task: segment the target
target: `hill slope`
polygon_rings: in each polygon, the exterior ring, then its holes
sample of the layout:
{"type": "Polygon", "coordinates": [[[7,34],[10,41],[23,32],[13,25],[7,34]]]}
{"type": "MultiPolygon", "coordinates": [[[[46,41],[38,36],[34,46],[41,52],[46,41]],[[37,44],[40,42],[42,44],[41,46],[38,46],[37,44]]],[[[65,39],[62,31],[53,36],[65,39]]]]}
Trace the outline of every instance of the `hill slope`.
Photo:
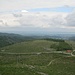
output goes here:
{"type": "Polygon", "coordinates": [[[72,49],[72,47],[67,43],[65,41],[57,40],[49,39],[51,40],[35,40],[29,41],[25,42],[27,41],[19,43],[9,46],[3,48],[2,50],[6,51],[4,52],[8,52],[11,53],[9,52],[14,53],[31,53],[44,52],[58,51],[62,51],[70,49],[71,51],[72,49]]]}
{"type": "MultiPolygon", "coordinates": [[[[24,42],[19,43],[11,45],[12,46],[3,47],[3,51],[4,49],[3,53],[0,49],[0,74],[3,75],[75,75],[75,57],[71,56],[71,54],[58,53],[56,50],[56,53],[50,53],[51,49],[52,51],[57,49],[53,48],[50,48],[52,44],[53,45],[58,45],[62,42],[59,43],[59,42],[60,41],[56,42],[58,40],[53,40],[53,41],[46,39],[48,40],[36,40],[24,42]]],[[[75,46],[75,41],[74,43],[72,42],[66,41],[66,43],[68,43],[73,46],[75,46]]],[[[64,41],[63,43],[65,43],[64,41]]]]}
{"type": "Polygon", "coordinates": [[[17,34],[12,34],[4,33],[0,33],[0,47],[2,47],[10,45],[16,43],[21,42],[25,40],[25,37],[17,34]]]}

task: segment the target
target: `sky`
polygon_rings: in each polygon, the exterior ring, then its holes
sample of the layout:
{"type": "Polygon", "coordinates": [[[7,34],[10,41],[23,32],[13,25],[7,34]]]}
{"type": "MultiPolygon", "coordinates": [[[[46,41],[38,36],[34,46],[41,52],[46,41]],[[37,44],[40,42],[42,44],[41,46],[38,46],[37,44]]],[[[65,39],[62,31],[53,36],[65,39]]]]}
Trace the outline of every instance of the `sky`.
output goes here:
{"type": "Polygon", "coordinates": [[[74,33],[75,31],[75,0],[0,0],[0,32],[8,32],[12,33],[13,32],[19,33],[30,34],[42,34],[57,33],[74,33]]]}

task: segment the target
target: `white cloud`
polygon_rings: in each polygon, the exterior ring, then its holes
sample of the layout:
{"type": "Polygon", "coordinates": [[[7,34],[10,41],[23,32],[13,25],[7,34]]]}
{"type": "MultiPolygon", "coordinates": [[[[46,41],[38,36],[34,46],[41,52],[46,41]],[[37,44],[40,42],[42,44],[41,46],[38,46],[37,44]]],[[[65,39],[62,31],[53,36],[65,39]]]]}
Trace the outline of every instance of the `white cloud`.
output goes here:
{"type": "Polygon", "coordinates": [[[67,31],[69,28],[70,32],[72,28],[72,31],[75,31],[74,28],[75,30],[75,12],[71,13],[66,13],[52,12],[54,13],[50,12],[41,12],[37,13],[25,12],[18,12],[20,13],[8,14],[0,14],[0,28],[3,27],[10,29],[10,27],[13,28],[11,27],[17,28],[18,31],[18,27],[21,28],[19,27],[26,29],[27,31],[28,28],[31,29],[29,28],[34,29],[35,28],[40,29],[38,28],[49,30],[53,30],[57,31],[58,29],[62,30],[61,29],[64,31],[65,29],[67,31]]]}
{"type": "MultiPolygon", "coordinates": [[[[49,12],[45,13],[47,12],[43,13],[33,13],[27,12],[29,13],[18,13],[23,16],[19,17],[16,18],[18,18],[18,22],[22,25],[20,26],[25,26],[26,28],[26,26],[30,27],[34,27],[45,28],[58,27],[60,28],[63,24],[64,25],[65,22],[64,17],[68,16],[67,15],[67,13],[59,13],[55,12],[55,13],[50,12],[52,13],[49,12]]],[[[14,14],[16,15],[18,14],[14,14]]],[[[13,16],[15,17],[17,16],[13,16]]]]}
{"type": "Polygon", "coordinates": [[[21,12],[29,12],[26,10],[21,10],[21,12]]]}
{"type": "Polygon", "coordinates": [[[50,12],[52,13],[48,12],[41,12],[37,13],[25,12],[18,12],[20,13],[8,14],[1,14],[0,17],[0,26],[3,27],[21,27],[22,26],[27,27],[31,27],[35,28],[33,27],[45,28],[58,27],[59,27],[59,28],[63,26],[65,21],[64,22],[64,17],[66,17],[67,13],[63,13],[53,12],[54,13],[50,12]]]}
{"type": "Polygon", "coordinates": [[[21,25],[26,26],[34,27],[45,28],[51,28],[49,29],[54,28],[65,28],[63,29],[67,28],[65,29],[71,28],[75,28],[75,12],[71,13],[60,13],[56,12],[54,13],[50,12],[52,13],[49,12],[45,13],[47,12],[43,13],[27,13],[23,14],[25,13],[22,14],[23,16],[19,18],[19,19],[18,23],[19,21],[21,25]]]}
{"type": "Polygon", "coordinates": [[[0,11],[4,11],[15,10],[22,10],[27,9],[40,8],[45,8],[58,7],[66,5],[71,6],[75,6],[75,0],[0,0],[0,11]]]}
{"type": "Polygon", "coordinates": [[[20,26],[19,22],[15,21],[18,19],[11,14],[0,14],[0,26],[3,27],[13,27],[20,26]]]}
{"type": "Polygon", "coordinates": [[[67,15],[69,16],[66,17],[67,24],[66,25],[70,27],[75,27],[75,12],[72,13],[67,15]]]}
{"type": "Polygon", "coordinates": [[[66,11],[65,13],[66,9],[62,12],[54,12],[56,11],[52,12],[54,11],[49,12],[45,11],[47,12],[28,12],[28,10],[36,9],[36,11],[38,7],[38,9],[41,8],[52,8],[50,9],[55,8],[53,9],[58,8],[60,8],[62,11],[61,7],[62,8],[64,9],[65,7],[70,8],[72,7],[73,9],[75,6],[75,0],[0,0],[0,31],[3,27],[3,29],[11,30],[13,28],[17,29],[18,31],[21,27],[22,29],[20,30],[24,29],[29,30],[29,29],[31,30],[35,29],[39,30],[44,29],[49,31],[50,30],[56,31],[60,30],[64,31],[65,29],[65,31],[69,30],[71,31],[75,31],[75,12],[71,12],[70,14],[70,12],[66,13],[66,11]],[[8,14],[5,13],[7,12],[8,14]]]}

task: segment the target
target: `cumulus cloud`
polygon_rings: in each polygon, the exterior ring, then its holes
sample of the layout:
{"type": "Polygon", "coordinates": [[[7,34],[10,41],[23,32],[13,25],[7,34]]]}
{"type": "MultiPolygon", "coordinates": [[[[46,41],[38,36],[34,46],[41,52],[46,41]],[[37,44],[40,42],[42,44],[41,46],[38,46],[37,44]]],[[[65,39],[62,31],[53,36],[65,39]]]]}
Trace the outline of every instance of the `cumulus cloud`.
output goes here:
{"type": "Polygon", "coordinates": [[[66,20],[67,24],[66,22],[66,25],[71,27],[75,27],[75,12],[72,13],[67,15],[66,20]]]}
{"type": "Polygon", "coordinates": [[[20,28],[22,28],[21,30],[29,30],[27,29],[32,30],[34,29],[37,30],[35,29],[40,30],[38,29],[42,30],[40,29],[44,30],[43,29],[47,30],[51,30],[55,31],[60,30],[64,31],[66,29],[67,32],[67,29],[70,29],[71,32],[71,28],[74,29],[75,29],[75,12],[72,13],[72,12],[75,8],[75,0],[36,0],[38,1],[34,0],[0,0],[0,30],[1,30],[3,26],[3,30],[4,29],[8,28],[6,29],[11,30],[13,28],[17,29],[15,30],[20,30],[20,28]]]}
{"type": "Polygon", "coordinates": [[[29,12],[26,10],[21,10],[21,12],[29,12]]]}
{"type": "Polygon", "coordinates": [[[22,14],[13,14],[14,17],[22,17],[22,14]]]}
{"type": "Polygon", "coordinates": [[[23,26],[38,27],[47,27],[48,26],[48,22],[49,20],[47,16],[43,15],[42,15],[39,13],[40,14],[36,13],[26,13],[24,14],[25,13],[22,14],[23,16],[19,18],[18,22],[23,26]]]}
{"type": "Polygon", "coordinates": [[[16,27],[17,28],[18,27],[29,28],[27,27],[32,28],[40,28],[49,29],[54,28],[59,29],[57,28],[62,28],[65,29],[63,28],[69,29],[67,28],[75,27],[75,13],[74,12],[72,13],[57,13],[59,12],[55,13],[57,12],[53,13],[52,12],[50,13],[51,12],[47,13],[49,12],[45,13],[47,12],[43,13],[44,12],[40,13],[42,12],[37,13],[25,12],[19,12],[21,13],[7,14],[3,15],[5,14],[1,15],[0,16],[0,27],[8,27],[6,28],[11,27],[16,27]]]}
{"type": "Polygon", "coordinates": [[[63,16],[62,18],[62,15],[55,15],[57,16],[52,17],[49,23],[52,27],[56,27],[60,28],[65,24],[65,20],[63,16]]]}
{"type": "Polygon", "coordinates": [[[0,20],[1,18],[0,22],[0,26],[11,27],[20,27],[18,26],[22,27],[22,26],[27,27],[31,27],[35,28],[33,27],[45,28],[58,27],[59,27],[59,28],[63,26],[65,21],[64,22],[64,17],[66,16],[62,16],[65,15],[67,15],[63,13],[64,14],[62,15],[62,13],[52,13],[53,12],[49,13],[38,13],[24,12],[19,12],[21,13],[7,14],[3,15],[5,14],[1,15],[0,16],[0,20]]]}
{"type": "Polygon", "coordinates": [[[3,27],[13,27],[20,26],[19,22],[15,21],[18,19],[11,14],[0,14],[0,26],[3,27]]]}
{"type": "MultiPolygon", "coordinates": [[[[44,28],[52,28],[56,27],[60,28],[64,26],[62,25],[65,25],[65,18],[64,17],[66,16],[63,16],[63,15],[59,13],[60,14],[56,13],[57,14],[53,13],[44,13],[46,14],[42,13],[25,13],[27,14],[23,14],[23,16],[19,18],[18,22],[23,26],[37,27],[44,28]]],[[[64,13],[62,14],[66,15],[64,13]]]]}
{"type": "Polygon", "coordinates": [[[3,24],[3,20],[0,20],[0,27],[3,26],[4,22],[3,24]]]}

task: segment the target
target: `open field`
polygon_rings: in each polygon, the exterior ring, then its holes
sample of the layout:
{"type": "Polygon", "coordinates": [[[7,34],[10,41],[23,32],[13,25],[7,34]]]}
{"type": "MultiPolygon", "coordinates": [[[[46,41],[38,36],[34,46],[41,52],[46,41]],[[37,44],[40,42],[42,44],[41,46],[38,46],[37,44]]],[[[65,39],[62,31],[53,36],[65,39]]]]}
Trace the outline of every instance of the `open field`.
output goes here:
{"type": "Polygon", "coordinates": [[[58,44],[58,42],[49,41],[43,40],[34,40],[36,41],[32,41],[24,42],[16,44],[2,48],[1,47],[0,54],[0,75],[75,75],[75,57],[71,56],[71,54],[66,54],[56,52],[58,53],[50,53],[51,51],[55,51],[57,50],[53,49],[50,48],[51,44],[58,44]]]}

